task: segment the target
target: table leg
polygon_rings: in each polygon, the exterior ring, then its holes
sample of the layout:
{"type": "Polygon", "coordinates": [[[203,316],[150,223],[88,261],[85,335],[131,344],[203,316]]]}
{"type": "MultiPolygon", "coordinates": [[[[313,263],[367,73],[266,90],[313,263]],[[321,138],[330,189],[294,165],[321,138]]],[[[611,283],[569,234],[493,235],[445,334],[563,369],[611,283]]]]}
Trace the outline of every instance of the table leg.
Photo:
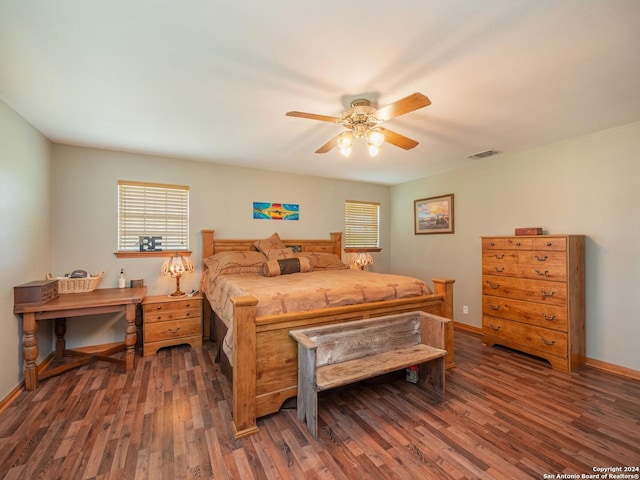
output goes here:
{"type": "Polygon", "coordinates": [[[26,390],[35,390],[38,385],[38,377],[36,361],[39,353],[38,340],[36,335],[37,325],[34,313],[23,313],[23,355],[25,363],[24,372],[24,378],[26,390]]]}
{"type": "Polygon", "coordinates": [[[137,336],[136,319],[136,304],[126,304],[126,318],[127,324],[125,334],[125,372],[129,372],[133,370],[135,366],[135,348],[137,336]]]}
{"type": "Polygon", "coordinates": [[[56,361],[62,361],[64,357],[64,352],[66,348],[66,344],[64,339],[66,332],[66,318],[57,318],[54,320],[55,324],[54,330],[56,335],[56,340],[55,357],[56,361]]]}
{"type": "Polygon", "coordinates": [[[143,345],[142,338],[143,333],[142,326],[143,324],[142,305],[140,304],[136,306],[136,318],[135,322],[136,326],[136,336],[137,334],[135,349],[137,351],[142,352],[143,345]]]}

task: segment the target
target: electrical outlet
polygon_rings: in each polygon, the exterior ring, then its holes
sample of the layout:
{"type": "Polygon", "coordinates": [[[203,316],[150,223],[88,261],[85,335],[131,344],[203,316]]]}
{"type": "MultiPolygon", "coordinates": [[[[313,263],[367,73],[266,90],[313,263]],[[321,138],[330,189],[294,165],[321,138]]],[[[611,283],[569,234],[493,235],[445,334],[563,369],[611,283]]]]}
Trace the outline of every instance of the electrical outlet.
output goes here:
{"type": "Polygon", "coordinates": [[[468,306],[464,305],[463,308],[463,314],[467,314],[469,313],[468,306]]]}

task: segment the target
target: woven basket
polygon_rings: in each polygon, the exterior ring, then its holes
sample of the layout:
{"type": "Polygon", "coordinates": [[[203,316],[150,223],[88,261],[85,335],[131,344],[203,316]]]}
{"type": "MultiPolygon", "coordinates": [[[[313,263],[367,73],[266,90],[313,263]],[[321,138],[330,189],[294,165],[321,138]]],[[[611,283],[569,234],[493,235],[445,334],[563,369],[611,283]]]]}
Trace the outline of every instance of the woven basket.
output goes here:
{"type": "Polygon", "coordinates": [[[104,274],[103,270],[99,275],[85,278],[79,278],[57,277],[51,274],[47,274],[47,280],[58,280],[58,294],[91,292],[95,290],[100,282],[104,274]]]}

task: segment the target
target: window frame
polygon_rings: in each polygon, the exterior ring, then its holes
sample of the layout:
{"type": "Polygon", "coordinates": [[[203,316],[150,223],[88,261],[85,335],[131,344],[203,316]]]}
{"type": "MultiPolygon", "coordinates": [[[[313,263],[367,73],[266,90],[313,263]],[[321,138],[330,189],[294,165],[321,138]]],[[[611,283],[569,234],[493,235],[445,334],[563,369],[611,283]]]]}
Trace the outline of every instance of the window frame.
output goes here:
{"type": "Polygon", "coordinates": [[[192,252],[189,248],[190,199],[190,190],[189,186],[181,185],[156,183],[122,180],[118,180],[117,185],[117,248],[115,255],[120,258],[131,257],[164,257],[179,253],[184,256],[190,256],[192,252]],[[122,196],[121,191],[121,187],[128,187],[134,187],[164,189],[174,191],[186,192],[185,199],[181,202],[176,202],[176,204],[183,204],[182,206],[187,211],[184,215],[185,225],[182,238],[185,242],[185,249],[178,249],[174,248],[157,251],[120,250],[122,237],[121,227],[121,215],[122,211],[121,200],[122,196]]]}
{"type": "Polygon", "coordinates": [[[344,219],[345,223],[344,236],[345,245],[344,250],[346,252],[379,252],[383,249],[380,246],[380,210],[381,206],[380,202],[365,201],[357,200],[345,200],[345,215],[344,219]],[[362,245],[360,246],[349,244],[350,237],[349,233],[350,227],[349,215],[354,215],[354,212],[349,212],[349,205],[354,205],[358,208],[363,208],[363,213],[362,217],[363,222],[367,222],[371,223],[373,220],[373,215],[366,215],[364,206],[375,206],[376,208],[375,228],[376,242],[376,246],[368,245],[366,246],[362,245]]]}

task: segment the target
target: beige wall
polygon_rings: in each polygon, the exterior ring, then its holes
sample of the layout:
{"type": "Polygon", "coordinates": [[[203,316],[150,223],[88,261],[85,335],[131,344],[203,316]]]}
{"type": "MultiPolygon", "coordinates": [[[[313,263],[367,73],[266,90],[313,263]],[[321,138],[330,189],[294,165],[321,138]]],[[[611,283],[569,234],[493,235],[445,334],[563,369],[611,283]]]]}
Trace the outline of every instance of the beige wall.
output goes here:
{"type": "MultiPolygon", "coordinates": [[[[329,232],[344,230],[344,200],[351,199],[381,202],[383,253],[376,254],[374,270],[387,272],[390,247],[389,234],[390,190],[387,186],[279,173],[152,156],[60,145],[53,145],[52,150],[53,223],[53,269],[57,276],[79,268],[95,273],[104,270],[105,276],[99,287],[116,287],[119,270],[124,267],[128,279],[143,278],[151,294],[167,294],[175,289],[175,281],[159,275],[162,259],[119,259],[115,257],[117,234],[117,180],[128,180],[190,185],[190,244],[195,265],[201,258],[201,229],[214,228],[219,238],[264,238],[276,231],[284,238],[329,238],[329,232]],[[252,215],[252,201],[268,201],[300,204],[300,221],[253,220],[252,215]]],[[[97,318],[69,319],[67,337],[69,346],[88,345],[120,341],[124,330],[124,319],[106,316],[97,318]]],[[[198,288],[201,269],[198,264],[196,272],[186,275],[181,282],[182,289],[198,288]]]]}
{"type": "MultiPolygon", "coordinates": [[[[13,314],[13,286],[44,278],[51,265],[50,227],[51,223],[50,204],[50,188],[49,145],[48,141],[4,103],[0,100],[0,216],[2,223],[0,230],[0,251],[2,255],[2,268],[0,272],[0,366],[0,399],[4,397],[22,381],[22,318],[13,314]]],[[[39,324],[43,344],[40,353],[40,358],[46,357],[51,351],[52,340],[50,320],[39,324]]]]}
{"type": "Polygon", "coordinates": [[[424,277],[455,277],[455,320],[475,326],[481,327],[481,284],[480,235],[512,235],[515,227],[542,227],[546,233],[586,234],[586,351],[588,357],[640,371],[638,347],[640,340],[640,176],[640,122],[516,154],[504,154],[477,162],[471,167],[392,187],[391,262],[394,271],[424,277]],[[413,200],[448,193],[455,194],[455,235],[413,235],[413,200]],[[469,315],[462,315],[462,305],[469,306],[469,315]]]}

